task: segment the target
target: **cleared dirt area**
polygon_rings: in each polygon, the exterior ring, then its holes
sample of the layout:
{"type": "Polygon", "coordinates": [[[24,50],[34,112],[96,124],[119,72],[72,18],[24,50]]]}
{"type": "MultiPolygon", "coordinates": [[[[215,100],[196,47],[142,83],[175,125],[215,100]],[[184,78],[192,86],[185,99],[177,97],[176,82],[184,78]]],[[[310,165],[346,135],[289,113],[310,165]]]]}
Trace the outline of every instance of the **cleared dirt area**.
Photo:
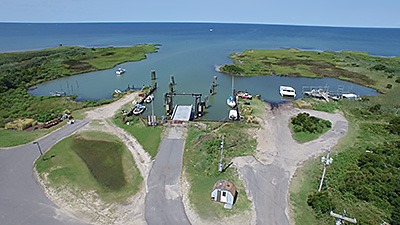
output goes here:
{"type": "Polygon", "coordinates": [[[258,146],[255,158],[251,156],[236,158],[233,161],[240,171],[245,182],[251,198],[255,207],[257,218],[257,224],[290,224],[289,215],[288,191],[291,178],[304,161],[312,157],[327,151],[327,149],[336,145],[340,139],[347,133],[348,123],[344,116],[339,113],[332,114],[311,110],[301,110],[293,107],[291,103],[276,106],[274,109],[270,105],[266,105],[264,123],[261,128],[257,133],[258,146]],[[332,125],[331,129],[316,140],[302,144],[297,143],[292,137],[289,127],[290,118],[302,112],[306,112],[313,116],[331,121],[332,125]]]}

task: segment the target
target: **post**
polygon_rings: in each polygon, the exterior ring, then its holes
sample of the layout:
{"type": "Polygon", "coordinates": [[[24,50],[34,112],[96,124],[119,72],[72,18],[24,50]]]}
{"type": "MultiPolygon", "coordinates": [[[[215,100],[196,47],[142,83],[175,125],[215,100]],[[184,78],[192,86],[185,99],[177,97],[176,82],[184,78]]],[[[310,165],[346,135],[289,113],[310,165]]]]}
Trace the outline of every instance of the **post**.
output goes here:
{"type": "Polygon", "coordinates": [[[42,161],[44,161],[44,155],[39,144],[39,142],[33,142],[33,144],[36,144],[39,150],[40,154],[42,158],[42,161]]]}
{"type": "Polygon", "coordinates": [[[318,191],[319,192],[321,191],[324,179],[324,178],[326,171],[327,166],[332,163],[333,159],[331,158],[330,157],[330,149],[329,147],[327,157],[322,157],[321,162],[323,163],[324,167],[323,172],[320,183],[318,191]]]}
{"type": "Polygon", "coordinates": [[[220,160],[218,168],[219,173],[220,171],[221,173],[223,169],[222,156],[223,158],[224,144],[224,136],[222,136],[221,147],[220,145],[221,151],[220,160]]]}

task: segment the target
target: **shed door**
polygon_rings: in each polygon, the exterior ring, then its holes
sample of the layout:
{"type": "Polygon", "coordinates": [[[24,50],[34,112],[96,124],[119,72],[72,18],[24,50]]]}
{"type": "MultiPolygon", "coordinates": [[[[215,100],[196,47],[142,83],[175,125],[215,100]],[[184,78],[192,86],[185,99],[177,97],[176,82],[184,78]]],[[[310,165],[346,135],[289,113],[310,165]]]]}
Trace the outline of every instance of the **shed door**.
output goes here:
{"type": "Polygon", "coordinates": [[[227,203],[227,194],[229,194],[225,191],[222,191],[221,196],[221,200],[219,201],[226,203],[227,203]]]}

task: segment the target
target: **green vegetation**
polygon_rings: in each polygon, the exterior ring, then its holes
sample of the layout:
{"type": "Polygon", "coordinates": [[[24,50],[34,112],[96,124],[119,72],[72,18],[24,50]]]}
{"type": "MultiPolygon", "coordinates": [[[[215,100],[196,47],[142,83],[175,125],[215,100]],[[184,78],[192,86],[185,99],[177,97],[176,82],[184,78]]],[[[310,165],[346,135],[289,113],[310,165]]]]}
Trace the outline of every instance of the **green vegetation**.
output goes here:
{"type": "Polygon", "coordinates": [[[37,139],[59,128],[66,123],[59,123],[59,124],[47,129],[39,129],[32,131],[22,131],[8,130],[0,129],[0,147],[9,147],[16,146],[32,142],[37,139]]]}
{"type": "Polygon", "coordinates": [[[324,100],[312,98],[302,98],[304,99],[299,99],[293,102],[294,105],[299,108],[310,109],[312,109],[329,113],[334,113],[339,110],[342,104],[342,101],[333,101],[327,102],[324,100]]]}
{"type": "Polygon", "coordinates": [[[136,138],[136,139],[143,147],[146,152],[148,152],[152,159],[154,159],[158,152],[158,149],[161,142],[161,136],[163,128],[159,126],[152,127],[146,126],[142,120],[136,117],[125,118],[123,123],[124,116],[119,113],[113,117],[113,121],[115,124],[125,130],[129,133],[136,138]],[[129,122],[129,125],[126,123],[129,122]]]}
{"type": "Polygon", "coordinates": [[[291,118],[291,122],[290,125],[294,139],[299,142],[302,143],[317,139],[317,138],[330,129],[332,125],[330,121],[321,119],[313,116],[311,116],[307,113],[300,113],[295,117],[291,118]]]}
{"type": "MultiPolygon", "coordinates": [[[[399,114],[400,104],[400,85],[394,81],[392,89],[385,94],[374,97],[365,97],[360,101],[342,101],[338,107],[342,110],[349,122],[349,134],[337,145],[338,154],[333,156],[335,162],[327,168],[326,180],[320,194],[316,192],[322,169],[322,165],[318,159],[310,161],[300,170],[291,183],[291,196],[296,224],[318,224],[325,225],[332,224],[334,220],[328,215],[331,209],[339,213],[345,208],[349,217],[356,217],[359,224],[380,224],[386,222],[396,225],[400,224],[400,170],[400,156],[399,152],[400,146],[400,118],[399,114]]],[[[393,75],[398,77],[398,72],[393,75]]]]}
{"type": "Polygon", "coordinates": [[[139,189],[142,179],[138,170],[130,153],[117,137],[106,133],[98,132],[86,132],[74,135],[65,139],[58,143],[44,155],[45,161],[40,158],[36,161],[35,166],[39,174],[42,179],[47,178],[53,188],[58,189],[67,187],[73,190],[76,186],[79,190],[88,191],[94,190],[107,202],[123,201],[128,197],[136,193],[139,189]]]}
{"type": "Polygon", "coordinates": [[[138,61],[146,58],[146,54],[157,51],[157,45],[139,45],[131,47],[117,48],[112,47],[106,48],[61,47],[34,51],[10,53],[0,53],[0,127],[4,127],[6,123],[10,122],[18,118],[32,118],[40,122],[45,122],[55,118],[66,110],[72,111],[83,108],[96,106],[108,103],[113,100],[74,102],[74,96],[60,97],[36,97],[32,96],[27,93],[28,88],[45,81],[53,80],[58,78],[92,71],[109,69],[121,63],[129,61],[138,61]]]}
{"type": "Polygon", "coordinates": [[[270,75],[274,74],[288,76],[321,77],[331,77],[349,81],[366,86],[374,88],[382,92],[386,92],[388,88],[388,84],[392,85],[399,80],[400,66],[400,57],[392,58],[374,57],[364,53],[346,51],[338,52],[326,52],[304,51],[293,49],[285,49],[283,50],[247,50],[241,53],[234,53],[229,56],[233,61],[234,65],[225,65],[220,68],[221,72],[237,75],[249,76],[262,75],[270,75]]]}
{"type": "Polygon", "coordinates": [[[237,171],[233,167],[229,167],[222,173],[218,173],[218,165],[220,157],[220,146],[222,135],[224,135],[224,142],[225,140],[223,162],[226,167],[233,157],[248,155],[252,154],[256,148],[256,141],[252,136],[247,133],[247,129],[254,127],[254,125],[239,123],[196,123],[190,127],[186,141],[184,157],[184,168],[190,183],[191,187],[189,194],[190,201],[192,205],[202,218],[207,219],[221,219],[226,216],[239,214],[249,209],[250,203],[245,193],[243,183],[238,177],[237,171]],[[224,209],[222,204],[215,203],[210,200],[210,194],[215,182],[221,179],[229,180],[234,183],[238,189],[238,198],[232,210],[228,210],[224,209]]]}

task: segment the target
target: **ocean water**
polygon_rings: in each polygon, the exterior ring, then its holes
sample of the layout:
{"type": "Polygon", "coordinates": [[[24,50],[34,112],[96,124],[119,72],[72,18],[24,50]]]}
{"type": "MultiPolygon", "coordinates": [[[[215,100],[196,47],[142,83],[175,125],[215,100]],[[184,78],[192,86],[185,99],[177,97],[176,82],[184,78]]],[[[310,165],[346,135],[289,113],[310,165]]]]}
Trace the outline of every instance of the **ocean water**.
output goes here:
{"type": "MultiPolygon", "coordinates": [[[[21,51],[54,47],[61,44],[91,47],[116,46],[128,46],[145,43],[154,43],[161,44],[159,52],[148,55],[148,59],[138,62],[125,63],[121,65],[127,72],[121,76],[114,75],[116,68],[64,78],[40,84],[37,89],[29,92],[34,95],[48,95],[52,92],[62,90],[70,94],[78,95],[78,100],[95,100],[111,98],[112,92],[116,89],[124,90],[128,85],[138,87],[150,84],[150,70],[156,70],[159,87],[155,94],[154,108],[157,115],[163,115],[163,96],[168,90],[168,84],[171,74],[175,77],[176,85],[175,90],[179,93],[200,93],[204,96],[208,95],[213,76],[217,76],[218,81],[217,94],[210,98],[210,107],[205,119],[226,119],[229,110],[226,105],[226,99],[232,89],[232,77],[219,73],[214,69],[219,65],[230,63],[229,54],[247,49],[266,49],[297,48],[306,50],[327,51],[336,51],[347,50],[368,52],[373,55],[390,57],[400,55],[400,29],[358,28],[315,27],[305,26],[265,25],[241,24],[185,23],[113,23],[49,24],[28,24],[0,23],[0,52],[21,51]]],[[[302,86],[329,86],[330,90],[335,90],[340,87],[360,95],[372,95],[377,94],[374,90],[347,82],[329,78],[317,79],[281,77],[271,76],[267,77],[258,76],[254,77],[236,77],[233,82],[235,90],[246,90],[253,94],[260,94],[264,100],[276,103],[282,102],[278,90],[280,85],[289,85],[295,87],[300,98],[302,86]]],[[[189,97],[176,97],[173,102],[180,104],[193,104],[193,99],[189,97]]]]}

